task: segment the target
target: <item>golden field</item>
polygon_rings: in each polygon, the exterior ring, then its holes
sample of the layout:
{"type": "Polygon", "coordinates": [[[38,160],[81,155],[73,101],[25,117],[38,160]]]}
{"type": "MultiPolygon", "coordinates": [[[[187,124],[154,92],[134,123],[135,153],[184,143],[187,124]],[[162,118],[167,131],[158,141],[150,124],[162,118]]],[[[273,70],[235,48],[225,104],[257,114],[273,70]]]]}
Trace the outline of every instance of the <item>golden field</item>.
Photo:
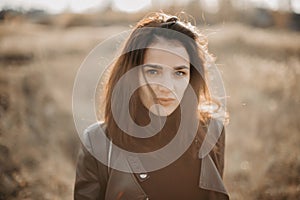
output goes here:
{"type": "MultiPolygon", "coordinates": [[[[76,156],[80,142],[72,117],[72,90],[77,71],[86,56],[99,43],[110,36],[129,29],[129,25],[83,26],[62,26],[33,24],[20,21],[0,24],[0,199],[71,199],[75,175],[76,156]]],[[[300,33],[286,30],[256,28],[236,23],[225,23],[221,25],[198,27],[207,34],[209,41],[209,49],[217,58],[217,63],[222,75],[226,91],[230,120],[226,130],[225,182],[232,199],[297,199],[300,195],[300,38],[300,33]]]]}

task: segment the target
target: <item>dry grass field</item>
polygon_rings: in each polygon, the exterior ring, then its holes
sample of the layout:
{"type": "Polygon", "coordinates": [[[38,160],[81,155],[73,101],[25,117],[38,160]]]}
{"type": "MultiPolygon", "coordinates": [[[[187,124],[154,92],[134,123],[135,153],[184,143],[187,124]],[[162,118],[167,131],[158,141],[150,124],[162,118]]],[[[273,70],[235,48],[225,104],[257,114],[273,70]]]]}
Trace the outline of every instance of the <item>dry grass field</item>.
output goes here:
{"type": "MultiPolygon", "coordinates": [[[[125,26],[86,27],[62,27],[15,22],[0,24],[0,199],[71,199],[75,173],[75,164],[79,141],[72,118],[72,89],[77,71],[90,50],[106,38],[129,28],[125,26]]],[[[300,195],[300,43],[300,33],[274,29],[260,29],[237,24],[224,24],[219,26],[201,27],[208,35],[211,52],[217,56],[217,63],[222,74],[228,98],[228,110],[230,114],[230,122],[227,126],[225,172],[225,181],[232,199],[279,199],[298,199],[300,195]]]]}

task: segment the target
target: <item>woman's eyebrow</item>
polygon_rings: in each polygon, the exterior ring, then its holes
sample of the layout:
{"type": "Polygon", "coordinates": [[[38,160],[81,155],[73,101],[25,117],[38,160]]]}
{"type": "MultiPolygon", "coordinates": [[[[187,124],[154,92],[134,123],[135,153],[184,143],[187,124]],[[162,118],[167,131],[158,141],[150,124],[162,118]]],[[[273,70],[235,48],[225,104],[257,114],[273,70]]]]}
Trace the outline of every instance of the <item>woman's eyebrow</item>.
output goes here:
{"type": "MultiPolygon", "coordinates": [[[[159,65],[155,64],[146,64],[142,66],[144,67],[148,67],[158,69],[163,69],[163,67],[159,65]]],[[[191,69],[189,67],[185,65],[180,65],[182,66],[177,66],[173,68],[176,70],[189,69],[187,70],[191,69]]]]}
{"type": "Polygon", "coordinates": [[[158,69],[162,69],[163,67],[159,65],[153,64],[146,64],[142,66],[145,67],[149,67],[158,69]]]}
{"type": "Polygon", "coordinates": [[[181,66],[177,66],[173,68],[176,70],[189,69],[187,70],[191,69],[187,66],[183,65],[181,66]]]}

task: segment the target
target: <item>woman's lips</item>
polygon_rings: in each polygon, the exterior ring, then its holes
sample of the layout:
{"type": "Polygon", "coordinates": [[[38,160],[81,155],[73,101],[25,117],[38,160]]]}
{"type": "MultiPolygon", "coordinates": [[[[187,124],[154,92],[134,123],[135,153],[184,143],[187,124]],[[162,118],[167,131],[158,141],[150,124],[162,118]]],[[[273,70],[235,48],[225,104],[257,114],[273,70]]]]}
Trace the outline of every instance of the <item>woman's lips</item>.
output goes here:
{"type": "Polygon", "coordinates": [[[157,102],[161,105],[164,106],[168,106],[172,104],[175,100],[174,98],[156,98],[157,102]]]}

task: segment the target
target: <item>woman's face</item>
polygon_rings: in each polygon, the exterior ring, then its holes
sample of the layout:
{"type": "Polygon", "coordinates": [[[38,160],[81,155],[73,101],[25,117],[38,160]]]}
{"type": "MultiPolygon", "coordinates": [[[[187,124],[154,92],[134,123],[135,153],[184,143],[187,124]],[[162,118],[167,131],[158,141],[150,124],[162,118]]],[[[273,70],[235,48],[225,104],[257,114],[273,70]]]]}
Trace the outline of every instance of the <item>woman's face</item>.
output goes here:
{"type": "Polygon", "coordinates": [[[150,45],[145,54],[143,67],[140,68],[139,73],[139,81],[142,86],[140,87],[139,94],[141,100],[145,107],[155,114],[162,116],[169,116],[179,105],[190,80],[190,63],[189,56],[185,48],[178,41],[170,41],[159,37],[158,41],[150,45]]]}

